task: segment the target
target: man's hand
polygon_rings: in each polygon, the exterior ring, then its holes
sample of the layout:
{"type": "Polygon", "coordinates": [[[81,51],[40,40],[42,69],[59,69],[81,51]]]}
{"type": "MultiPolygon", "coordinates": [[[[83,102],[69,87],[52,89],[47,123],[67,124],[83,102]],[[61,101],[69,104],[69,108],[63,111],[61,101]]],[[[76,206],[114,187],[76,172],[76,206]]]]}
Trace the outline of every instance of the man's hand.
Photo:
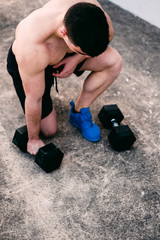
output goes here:
{"type": "Polygon", "coordinates": [[[79,63],[85,59],[86,58],[88,57],[84,56],[83,56],[79,54],[75,54],[74,56],[70,56],[65,58],[57,64],[53,66],[53,68],[55,71],[53,74],[53,76],[60,78],[66,78],[70,76],[74,71],[79,63]],[[61,69],[62,69],[63,70],[58,70],[61,69]],[[60,67],[61,65],[61,68],[60,67]]]}
{"type": "Polygon", "coordinates": [[[69,56],[71,57],[68,57],[62,60],[62,61],[52,67],[55,69],[55,73],[53,73],[53,76],[60,78],[66,78],[70,76],[74,71],[78,63],[78,62],[73,59],[73,56],[69,56]],[[61,65],[62,66],[63,66],[61,71],[59,70],[61,65]]]}
{"type": "Polygon", "coordinates": [[[29,140],[27,144],[27,152],[28,152],[32,155],[36,155],[38,152],[39,148],[43,147],[44,146],[45,146],[44,142],[39,139],[35,140],[29,140]]]}

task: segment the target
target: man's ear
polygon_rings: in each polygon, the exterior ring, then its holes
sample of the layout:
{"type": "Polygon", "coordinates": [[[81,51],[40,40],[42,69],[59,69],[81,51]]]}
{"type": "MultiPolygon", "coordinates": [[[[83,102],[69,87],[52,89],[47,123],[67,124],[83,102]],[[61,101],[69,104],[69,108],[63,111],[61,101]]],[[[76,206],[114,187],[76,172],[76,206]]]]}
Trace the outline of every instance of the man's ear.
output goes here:
{"type": "Polygon", "coordinates": [[[67,34],[67,31],[65,27],[63,26],[60,30],[60,32],[64,38],[67,34]]]}

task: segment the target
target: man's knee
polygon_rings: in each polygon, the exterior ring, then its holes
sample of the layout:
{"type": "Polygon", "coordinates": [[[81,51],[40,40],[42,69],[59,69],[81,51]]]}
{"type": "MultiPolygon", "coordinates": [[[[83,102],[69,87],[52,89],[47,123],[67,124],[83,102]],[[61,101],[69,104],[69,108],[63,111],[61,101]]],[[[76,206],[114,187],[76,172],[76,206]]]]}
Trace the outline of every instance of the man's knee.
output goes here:
{"type": "Polygon", "coordinates": [[[113,48],[113,52],[111,56],[110,55],[110,59],[106,59],[106,61],[107,61],[105,66],[103,70],[102,71],[103,80],[102,83],[102,88],[105,90],[107,88],[116,80],[120,73],[122,69],[122,58],[119,53],[115,50],[113,48]]]}
{"type": "Polygon", "coordinates": [[[54,125],[52,125],[50,126],[48,128],[48,126],[42,129],[41,130],[41,131],[46,138],[53,137],[51,136],[55,135],[58,129],[57,125],[52,126],[54,125]]]}
{"type": "Polygon", "coordinates": [[[113,67],[116,75],[118,76],[120,73],[122,69],[123,61],[121,55],[118,53],[116,57],[115,62],[113,67]]]}
{"type": "Polygon", "coordinates": [[[51,113],[45,118],[41,120],[41,131],[45,137],[50,137],[54,135],[57,131],[58,130],[58,126],[56,116],[55,110],[53,109],[51,113]]]}
{"type": "Polygon", "coordinates": [[[120,73],[121,72],[123,63],[121,55],[114,49],[112,49],[112,55],[110,57],[110,61],[109,65],[107,61],[106,70],[108,70],[113,76],[113,78],[116,78],[120,73]]]}

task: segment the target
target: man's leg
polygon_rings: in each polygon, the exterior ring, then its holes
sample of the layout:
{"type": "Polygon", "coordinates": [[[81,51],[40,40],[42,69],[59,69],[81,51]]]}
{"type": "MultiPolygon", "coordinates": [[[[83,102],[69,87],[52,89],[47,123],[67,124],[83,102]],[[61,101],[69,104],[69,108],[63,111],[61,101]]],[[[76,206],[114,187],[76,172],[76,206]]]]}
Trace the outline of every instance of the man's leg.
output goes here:
{"type": "Polygon", "coordinates": [[[85,63],[82,66],[79,70],[80,71],[86,70],[90,70],[91,72],[84,82],[83,87],[75,105],[71,101],[71,108],[69,116],[70,121],[72,125],[80,129],[82,133],[83,137],[92,142],[100,141],[101,135],[100,131],[97,125],[92,122],[92,117],[90,113],[89,108],[96,98],[100,95],[110,86],[120,73],[122,66],[122,61],[121,57],[117,51],[110,47],[108,47],[106,51],[102,54],[97,57],[93,58],[86,59],[85,63]]]}
{"type": "Polygon", "coordinates": [[[54,135],[57,131],[58,130],[58,126],[56,117],[56,113],[54,109],[53,109],[51,113],[46,117],[41,120],[41,131],[44,135],[45,137],[49,137],[54,135]]]}
{"type": "Polygon", "coordinates": [[[118,52],[114,49],[110,47],[108,47],[106,51],[102,54],[97,57],[87,59],[81,68],[80,71],[86,70],[90,70],[91,72],[84,82],[83,88],[75,104],[75,110],[79,112],[81,108],[91,107],[90,106],[98,96],[102,94],[113,82],[118,76],[121,70],[122,66],[122,59],[118,52]]]}

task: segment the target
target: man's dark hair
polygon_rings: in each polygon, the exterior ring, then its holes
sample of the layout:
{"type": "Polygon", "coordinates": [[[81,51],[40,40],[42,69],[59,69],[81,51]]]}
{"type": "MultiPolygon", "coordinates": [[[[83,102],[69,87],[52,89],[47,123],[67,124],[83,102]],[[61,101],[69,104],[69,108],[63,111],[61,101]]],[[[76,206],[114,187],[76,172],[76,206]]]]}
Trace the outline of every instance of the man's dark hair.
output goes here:
{"type": "Polygon", "coordinates": [[[89,3],[80,2],[80,3],[75,4],[69,8],[65,15],[64,20],[64,24],[66,28],[69,39],[73,42],[73,44],[80,47],[83,52],[88,54],[89,56],[93,57],[97,56],[105,51],[109,43],[109,27],[104,13],[100,8],[93,4],[89,3]]]}

